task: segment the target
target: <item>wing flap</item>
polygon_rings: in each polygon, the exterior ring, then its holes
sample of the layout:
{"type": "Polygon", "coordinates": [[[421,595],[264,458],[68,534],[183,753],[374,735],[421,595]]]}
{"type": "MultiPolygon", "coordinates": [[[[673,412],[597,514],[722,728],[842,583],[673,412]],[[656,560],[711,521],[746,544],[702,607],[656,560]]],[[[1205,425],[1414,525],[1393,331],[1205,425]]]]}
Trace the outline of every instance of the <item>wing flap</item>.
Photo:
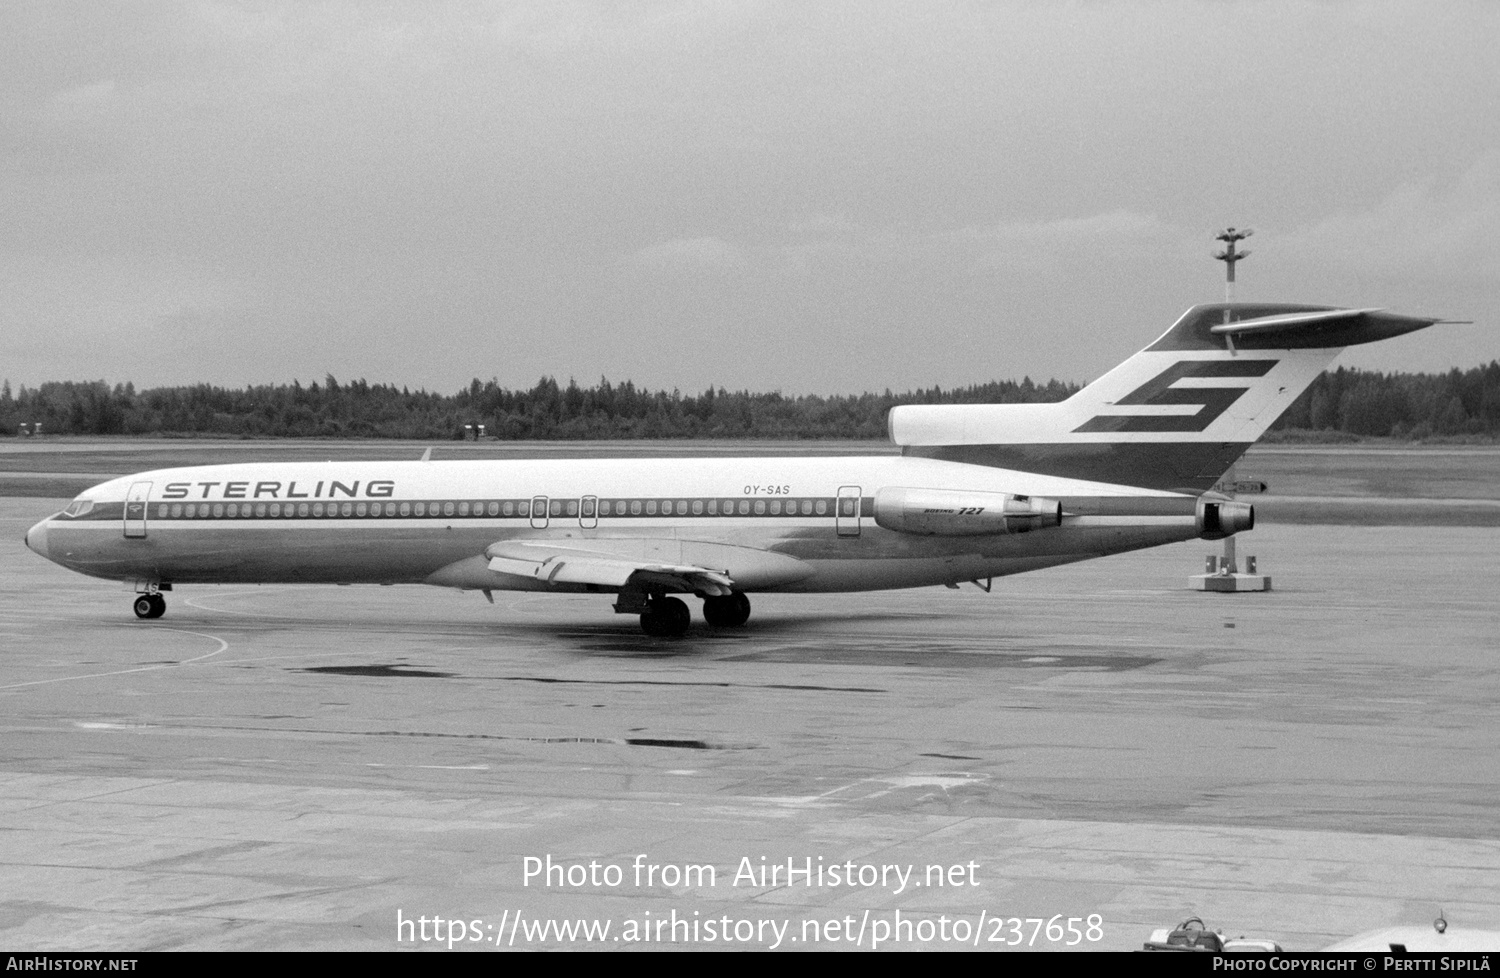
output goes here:
{"type": "Polygon", "coordinates": [[[717,596],[730,594],[735,584],[727,571],[694,565],[642,560],[621,559],[616,556],[556,545],[529,542],[495,544],[486,550],[491,571],[534,578],[548,584],[590,584],[605,587],[650,586],[717,596]]]}

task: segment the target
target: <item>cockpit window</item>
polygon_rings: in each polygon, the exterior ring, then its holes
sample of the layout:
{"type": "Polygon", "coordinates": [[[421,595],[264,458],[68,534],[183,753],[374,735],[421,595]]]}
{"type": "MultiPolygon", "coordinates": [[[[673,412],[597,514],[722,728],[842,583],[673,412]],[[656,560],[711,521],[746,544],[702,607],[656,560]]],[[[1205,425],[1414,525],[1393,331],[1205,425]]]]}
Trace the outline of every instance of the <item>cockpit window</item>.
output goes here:
{"type": "Polygon", "coordinates": [[[87,514],[94,508],[94,500],[80,497],[72,501],[63,511],[63,515],[73,518],[79,517],[87,514]]]}

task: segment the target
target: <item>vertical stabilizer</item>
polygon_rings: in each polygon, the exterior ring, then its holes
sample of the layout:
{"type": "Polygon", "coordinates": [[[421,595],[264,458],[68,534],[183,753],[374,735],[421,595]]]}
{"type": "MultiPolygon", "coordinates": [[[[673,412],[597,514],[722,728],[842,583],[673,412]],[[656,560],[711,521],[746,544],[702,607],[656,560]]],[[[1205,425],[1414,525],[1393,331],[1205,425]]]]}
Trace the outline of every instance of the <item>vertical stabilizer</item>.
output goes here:
{"type": "Polygon", "coordinates": [[[1240,303],[1195,305],[1152,344],[1065,401],[1056,404],[904,406],[893,409],[888,420],[892,438],[907,454],[1096,481],[1184,492],[1206,491],[1259,438],[1345,347],[1393,337],[1432,325],[1438,319],[1401,316],[1374,309],[1344,309],[1320,306],[1240,303]]]}

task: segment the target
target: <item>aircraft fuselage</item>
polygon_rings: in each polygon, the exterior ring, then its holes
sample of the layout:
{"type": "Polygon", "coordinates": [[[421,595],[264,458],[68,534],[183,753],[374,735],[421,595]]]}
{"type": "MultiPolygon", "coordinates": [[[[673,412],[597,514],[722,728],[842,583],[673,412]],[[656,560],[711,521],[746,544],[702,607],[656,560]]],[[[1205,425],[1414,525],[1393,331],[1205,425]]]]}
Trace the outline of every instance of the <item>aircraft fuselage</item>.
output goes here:
{"type": "Polygon", "coordinates": [[[329,582],[338,583],[424,583],[465,588],[547,590],[608,590],[492,571],[483,554],[500,541],[546,541],[723,569],[743,591],[815,592],[911,587],[987,578],[1198,537],[1197,497],[919,458],[877,457],[522,461],[347,462],[231,465],[158,470],[113,480],[86,492],[87,512],[50,516],[27,533],[28,545],[59,564],[96,577],[156,584],[329,582]],[[892,531],[875,523],[876,493],[890,487],[1027,494],[1059,500],[1062,524],[1023,532],[946,536],[892,531]]]}

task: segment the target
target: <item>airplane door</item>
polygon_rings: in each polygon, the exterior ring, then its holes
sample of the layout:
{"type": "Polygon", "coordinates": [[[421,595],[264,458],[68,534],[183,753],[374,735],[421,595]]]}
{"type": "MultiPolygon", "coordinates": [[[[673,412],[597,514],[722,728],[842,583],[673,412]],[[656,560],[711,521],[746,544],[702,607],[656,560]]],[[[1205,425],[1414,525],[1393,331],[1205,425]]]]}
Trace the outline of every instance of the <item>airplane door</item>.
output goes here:
{"type": "Polygon", "coordinates": [[[596,527],[598,522],[598,503],[597,496],[582,496],[580,500],[579,519],[581,528],[591,529],[596,527]]]}
{"type": "Polygon", "coordinates": [[[150,482],[138,482],[131,485],[127,497],[124,514],[124,537],[129,538],[145,538],[147,534],[147,502],[152,485],[150,482]]]}
{"type": "Polygon", "coordinates": [[[862,492],[860,486],[841,486],[838,491],[838,497],[836,503],[836,521],[837,535],[843,537],[852,537],[860,535],[860,512],[862,492]]]}
{"type": "Polygon", "coordinates": [[[531,499],[530,512],[530,524],[532,528],[543,529],[549,526],[548,508],[549,500],[547,496],[536,496],[531,499]]]}

